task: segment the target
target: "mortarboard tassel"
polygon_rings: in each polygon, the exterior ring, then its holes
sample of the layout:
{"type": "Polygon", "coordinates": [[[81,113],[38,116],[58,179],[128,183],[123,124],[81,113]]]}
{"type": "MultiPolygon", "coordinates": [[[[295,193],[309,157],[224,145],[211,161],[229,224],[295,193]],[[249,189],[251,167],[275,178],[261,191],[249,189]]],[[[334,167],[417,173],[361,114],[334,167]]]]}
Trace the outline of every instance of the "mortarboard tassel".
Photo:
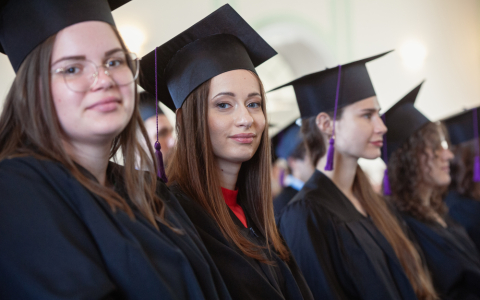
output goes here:
{"type": "MultiPolygon", "coordinates": [[[[386,134],[384,134],[383,141],[383,153],[384,161],[387,166],[387,167],[384,172],[383,185],[383,191],[384,195],[391,195],[392,193],[390,184],[389,180],[388,171],[388,162],[387,145],[386,134]]],[[[386,116],[385,113],[382,117],[384,123],[386,123],[386,116]]]]}
{"type": "Polygon", "coordinates": [[[336,96],[335,101],[334,116],[333,123],[332,136],[329,141],[329,148],[327,152],[327,159],[326,164],[324,170],[329,171],[333,170],[334,166],[334,154],[335,150],[334,146],[335,138],[335,126],[338,103],[340,85],[341,73],[341,65],[339,65],[338,77],[337,84],[336,96]]]}
{"type": "Polygon", "coordinates": [[[158,102],[157,104],[158,99],[157,78],[157,48],[155,48],[155,95],[156,103],[155,101],[156,109],[156,117],[157,141],[156,141],[154,146],[157,165],[157,175],[164,183],[168,183],[168,179],[166,175],[165,170],[163,159],[163,156],[161,152],[161,146],[158,140],[158,102]]]}
{"type": "Polygon", "coordinates": [[[473,177],[473,181],[476,182],[480,182],[480,151],[479,142],[478,123],[477,108],[473,108],[473,115],[474,133],[476,153],[474,161],[473,177]]]}
{"type": "Polygon", "coordinates": [[[392,193],[389,180],[388,172],[388,168],[384,170],[383,187],[383,191],[384,195],[391,195],[392,193]]]}

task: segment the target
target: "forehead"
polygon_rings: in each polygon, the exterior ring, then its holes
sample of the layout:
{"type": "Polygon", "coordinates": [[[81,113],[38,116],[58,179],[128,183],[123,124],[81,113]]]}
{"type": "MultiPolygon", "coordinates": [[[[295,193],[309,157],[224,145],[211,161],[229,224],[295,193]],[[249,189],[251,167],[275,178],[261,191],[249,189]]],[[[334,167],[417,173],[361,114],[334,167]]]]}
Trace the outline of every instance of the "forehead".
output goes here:
{"type": "Polygon", "coordinates": [[[105,52],[117,48],[121,48],[120,43],[111,26],[105,22],[95,21],[89,21],[87,22],[77,23],[62,30],[57,34],[52,54],[52,61],[54,61],[65,56],[86,56],[87,59],[93,59],[104,56],[105,52]]]}
{"type": "Polygon", "coordinates": [[[373,97],[366,98],[362,100],[356,102],[345,107],[345,111],[356,111],[368,109],[378,110],[380,109],[380,105],[379,104],[376,96],[371,96],[373,97]]]}
{"type": "Polygon", "coordinates": [[[260,88],[258,80],[250,71],[244,70],[233,70],[213,77],[211,82],[210,87],[211,92],[239,92],[243,91],[247,93],[256,92],[260,93],[260,88]]]}

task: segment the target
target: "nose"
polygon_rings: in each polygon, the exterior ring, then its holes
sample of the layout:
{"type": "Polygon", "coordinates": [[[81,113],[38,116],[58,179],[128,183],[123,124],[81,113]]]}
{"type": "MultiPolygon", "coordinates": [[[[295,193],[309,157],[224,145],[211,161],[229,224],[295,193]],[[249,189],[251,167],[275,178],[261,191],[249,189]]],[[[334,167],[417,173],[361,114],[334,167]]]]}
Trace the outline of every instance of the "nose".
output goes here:
{"type": "Polygon", "coordinates": [[[97,68],[97,73],[92,75],[97,79],[95,83],[92,87],[93,90],[102,89],[106,89],[110,88],[115,85],[115,82],[111,76],[111,75],[108,70],[102,66],[97,68]]]}
{"type": "Polygon", "coordinates": [[[243,127],[247,129],[251,127],[253,123],[254,120],[246,106],[240,105],[239,105],[236,113],[237,115],[235,116],[236,122],[235,121],[236,126],[243,127]]]}
{"type": "Polygon", "coordinates": [[[442,157],[446,160],[449,161],[453,159],[454,157],[454,155],[450,149],[445,149],[444,148],[443,153],[442,157]]]}
{"type": "Polygon", "coordinates": [[[383,135],[388,131],[388,129],[385,125],[381,117],[379,115],[375,118],[374,127],[375,133],[377,133],[383,135]]]}

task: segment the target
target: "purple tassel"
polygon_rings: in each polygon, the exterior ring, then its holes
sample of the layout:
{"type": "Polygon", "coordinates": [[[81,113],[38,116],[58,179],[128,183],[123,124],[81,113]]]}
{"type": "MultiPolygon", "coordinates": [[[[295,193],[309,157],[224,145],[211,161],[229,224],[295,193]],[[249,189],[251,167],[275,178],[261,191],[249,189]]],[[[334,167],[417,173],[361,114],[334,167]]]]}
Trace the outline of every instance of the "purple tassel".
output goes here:
{"type": "Polygon", "coordinates": [[[480,156],[476,155],[478,156],[475,156],[474,167],[474,176],[473,178],[474,182],[480,182],[480,156]]]}
{"type": "Polygon", "coordinates": [[[285,187],[284,182],[285,174],[285,170],[282,169],[280,172],[279,179],[280,186],[283,188],[285,187]]]}
{"type": "Polygon", "coordinates": [[[388,170],[389,169],[385,169],[383,181],[383,191],[384,195],[391,195],[392,193],[389,181],[388,170]]]}
{"type": "Polygon", "coordinates": [[[325,171],[329,171],[333,170],[334,162],[334,151],[335,153],[334,143],[335,139],[332,137],[329,142],[330,145],[327,154],[327,161],[324,169],[325,171]]]}
{"type": "Polygon", "coordinates": [[[160,142],[156,141],[154,146],[155,148],[155,153],[157,161],[157,176],[165,183],[169,182],[168,181],[165,171],[163,159],[163,156],[160,150],[161,150],[160,142]]]}

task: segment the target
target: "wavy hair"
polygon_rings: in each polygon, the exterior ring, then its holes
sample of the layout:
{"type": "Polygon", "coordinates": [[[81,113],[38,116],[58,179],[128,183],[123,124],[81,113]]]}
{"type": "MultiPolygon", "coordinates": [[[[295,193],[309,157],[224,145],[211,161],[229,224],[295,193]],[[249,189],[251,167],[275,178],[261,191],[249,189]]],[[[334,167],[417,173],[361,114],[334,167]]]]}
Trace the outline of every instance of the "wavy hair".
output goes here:
{"type": "MultiPolygon", "coordinates": [[[[388,162],[388,174],[391,186],[392,195],[390,197],[391,202],[396,206],[399,211],[406,213],[421,221],[431,222],[435,222],[435,215],[437,214],[443,217],[447,214],[448,209],[443,200],[447,188],[434,189],[430,199],[430,205],[426,206],[422,204],[421,189],[426,183],[426,179],[423,171],[428,167],[427,163],[429,156],[426,149],[436,150],[440,148],[442,140],[439,134],[438,124],[430,122],[425,125],[409,137],[407,141],[392,154],[388,162]]],[[[442,124],[441,129],[446,137],[448,135],[445,128],[442,124]]]]}
{"type": "MultiPolygon", "coordinates": [[[[114,212],[117,208],[124,211],[133,219],[134,217],[132,209],[122,197],[112,189],[104,186],[88,177],[82,172],[65,150],[62,141],[66,136],[60,124],[51,93],[51,56],[56,37],[56,33],[34,49],[26,58],[19,69],[7,96],[0,119],[0,160],[24,156],[32,156],[38,159],[59,162],[88,190],[104,199],[114,212]]],[[[164,218],[164,202],[156,195],[157,181],[155,165],[150,157],[154,157],[151,144],[146,151],[141,146],[137,137],[137,130],[141,132],[141,136],[149,140],[138,109],[138,96],[135,87],[135,105],[133,115],[123,131],[113,141],[110,152],[110,158],[115,160],[117,152],[121,151],[123,156],[124,172],[123,177],[126,187],[127,194],[131,201],[146,219],[158,229],[157,221],[161,222],[168,226],[164,218]],[[141,165],[142,172],[135,169],[138,161],[141,165]]],[[[127,49],[116,28],[111,26],[123,49],[127,49]]]]}

